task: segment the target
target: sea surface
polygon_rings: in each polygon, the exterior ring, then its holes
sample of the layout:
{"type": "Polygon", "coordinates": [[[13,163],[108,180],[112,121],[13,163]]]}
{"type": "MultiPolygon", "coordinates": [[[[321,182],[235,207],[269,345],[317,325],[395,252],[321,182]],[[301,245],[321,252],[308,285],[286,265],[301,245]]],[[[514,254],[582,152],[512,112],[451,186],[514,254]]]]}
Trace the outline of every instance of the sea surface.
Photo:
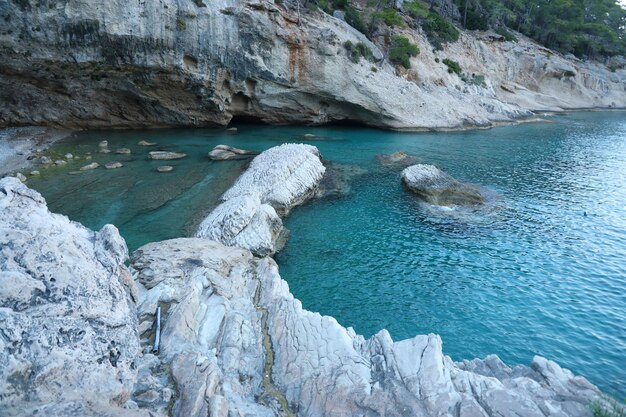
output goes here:
{"type": "Polygon", "coordinates": [[[65,166],[46,170],[40,179],[30,179],[28,184],[45,195],[50,208],[97,230],[108,222],[117,225],[132,250],[147,242],[192,235],[199,223],[246,166],[246,161],[211,162],[205,154],[219,143],[260,151],[284,142],[305,142],[318,146],[324,158],[350,176],[343,194],[311,202],[292,211],[285,222],[292,235],[285,249],[276,256],[283,278],[306,309],[329,315],[367,337],[386,327],[396,341],[428,332],[442,335],[445,353],[458,360],[497,354],[508,364],[529,364],[534,354],[545,356],[581,375],[619,399],[626,398],[626,112],[597,112],[548,117],[547,122],[449,133],[397,133],[357,127],[279,127],[240,125],[238,135],[228,135],[224,130],[186,129],[81,132],[53,147],[54,156],[70,152],[82,158],[65,166]],[[481,186],[488,198],[482,208],[439,208],[421,202],[400,184],[401,164],[383,165],[377,155],[404,151],[417,163],[434,164],[460,180],[481,186]],[[189,157],[169,163],[176,167],[172,173],[157,173],[155,168],[168,163],[147,160],[147,151],[158,149],[186,152],[189,157]],[[117,170],[100,169],[68,175],[90,161],[107,162],[117,160],[126,166],[117,170]],[[98,153],[98,142],[107,139],[112,154],[98,153]],[[120,146],[132,149],[130,157],[112,153],[120,146]],[[143,139],[159,144],[149,149],[136,144],[143,139]],[[307,133],[318,135],[313,139],[304,138],[307,133]],[[92,160],[83,159],[90,152],[92,160]]]}

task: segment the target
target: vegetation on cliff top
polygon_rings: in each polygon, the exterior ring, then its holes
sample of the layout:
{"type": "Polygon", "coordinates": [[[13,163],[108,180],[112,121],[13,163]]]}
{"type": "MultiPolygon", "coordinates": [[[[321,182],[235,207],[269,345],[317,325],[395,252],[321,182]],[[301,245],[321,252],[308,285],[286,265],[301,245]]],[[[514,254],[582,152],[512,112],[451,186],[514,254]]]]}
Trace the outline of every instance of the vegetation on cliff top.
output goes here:
{"type": "Polygon", "coordinates": [[[566,53],[572,53],[580,58],[619,55],[626,55],[626,10],[620,6],[616,0],[455,0],[461,14],[461,24],[469,29],[486,30],[490,28],[501,29],[510,28],[525,34],[547,47],[566,53]]]}
{"type": "Polygon", "coordinates": [[[521,32],[545,46],[564,53],[571,53],[580,58],[596,58],[626,54],[626,10],[615,0],[413,0],[402,3],[391,0],[308,0],[309,5],[316,5],[331,15],[335,9],[345,12],[345,21],[371,39],[384,37],[389,44],[398,30],[408,27],[421,27],[435,49],[441,49],[445,43],[458,41],[459,33],[455,25],[472,30],[493,30],[509,42],[518,40],[512,31],[521,32]]]}

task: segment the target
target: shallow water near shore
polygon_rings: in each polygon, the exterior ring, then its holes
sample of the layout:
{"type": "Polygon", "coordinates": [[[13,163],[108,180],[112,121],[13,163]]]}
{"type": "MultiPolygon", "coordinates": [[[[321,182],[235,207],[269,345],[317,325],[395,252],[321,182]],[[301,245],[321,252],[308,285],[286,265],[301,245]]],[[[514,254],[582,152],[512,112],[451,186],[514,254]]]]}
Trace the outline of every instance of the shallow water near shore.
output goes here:
{"type": "Polygon", "coordinates": [[[276,256],[282,275],[305,308],[335,317],[341,323],[368,337],[385,327],[396,340],[430,332],[442,335],[445,353],[457,361],[496,353],[508,364],[529,364],[534,354],[542,355],[586,377],[603,390],[622,399],[626,395],[626,113],[578,113],[550,118],[551,122],[472,131],[443,133],[400,133],[353,127],[304,128],[243,125],[235,136],[221,130],[185,129],[81,132],[52,147],[56,156],[69,152],[83,157],[89,151],[94,159],[73,161],[68,166],[43,170],[41,178],[31,178],[27,184],[44,194],[52,211],[61,212],[95,230],[110,222],[119,227],[131,250],[147,242],[192,235],[199,222],[217,203],[219,197],[245,168],[246,161],[210,162],[205,154],[219,143],[260,151],[284,142],[302,141],[319,147],[324,157],[334,163],[355,165],[365,171],[351,178],[348,195],[311,202],[292,211],[285,222],[292,236],[284,250],[276,256]],[[435,164],[460,180],[478,184],[490,192],[484,209],[442,209],[423,204],[403,188],[399,180],[401,165],[382,166],[375,155],[390,154],[401,149],[421,163],[435,164]],[[147,152],[158,149],[187,152],[188,158],[174,161],[148,161],[147,152]],[[123,168],[68,174],[91,161],[125,163],[123,168]],[[131,156],[98,153],[98,141],[108,139],[110,149],[131,148],[131,156]],[[172,173],[156,173],[157,165],[175,165],[172,173]],[[136,145],[142,138],[159,144],[151,149],[136,145]],[[311,141],[303,137],[306,132],[318,135],[311,141]]]}

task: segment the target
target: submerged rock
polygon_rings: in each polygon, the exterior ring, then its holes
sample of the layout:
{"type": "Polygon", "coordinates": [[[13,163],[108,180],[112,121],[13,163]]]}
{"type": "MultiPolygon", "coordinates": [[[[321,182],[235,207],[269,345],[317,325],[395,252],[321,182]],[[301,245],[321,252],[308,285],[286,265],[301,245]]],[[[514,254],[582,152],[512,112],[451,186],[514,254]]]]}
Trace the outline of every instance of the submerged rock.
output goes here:
{"type": "Polygon", "coordinates": [[[52,162],[49,157],[45,156],[42,156],[40,159],[40,163],[46,165],[51,163],[52,162]]]}
{"type": "Polygon", "coordinates": [[[185,158],[188,155],[184,153],[173,152],[167,151],[150,151],[149,154],[150,158],[154,160],[172,160],[185,158]]]}
{"type": "Polygon", "coordinates": [[[326,170],[320,159],[319,151],[314,146],[299,144],[285,144],[270,149],[257,156],[251,163],[248,169],[222,197],[222,202],[200,225],[197,236],[214,240],[229,245],[245,248],[260,256],[272,254],[280,249],[286,240],[287,232],[283,227],[280,215],[285,215],[292,208],[302,203],[313,196],[326,170]]]}
{"type": "Polygon", "coordinates": [[[34,170],[30,172],[30,175],[33,176],[38,176],[40,175],[40,171],[36,170],[34,170]]]}
{"type": "Polygon", "coordinates": [[[165,165],[166,166],[161,166],[157,167],[157,171],[162,173],[174,171],[174,167],[173,166],[165,165]]]}
{"type": "Polygon", "coordinates": [[[416,158],[408,155],[405,151],[399,151],[388,155],[386,154],[380,154],[376,156],[377,160],[383,165],[387,166],[402,165],[408,165],[415,164],[416,158]]]}
{"type": "Polygon", "coordinates": [[[105,168],[108,169],[114,169],[123,167],[123,164],[119,162],[112,162],[105,164],[105,168]]]}
{"type": "Polygon", "coordinates": [[[127,148],[121,148],[116,150],[116,154],[125,155],[127,155],[131,154],[131,150],[127,148]]]}
{"type": "Polygon", "coordinates": [[[355,177],[363,175],[368,171],[356,165],[337,164],[325,162],[326,170],[324,175],[315,194],[316,198],[340,197],[349,194],[351,190],[351,183],[355,177]]]}
{"type": "Polygon", "coordinates": [[[138,295],[130,273],[124,264],[128,256],[125,243],[114,226],[106,225],[98,232],[93,232],[61,215],[50,213],[42,196],[11,177],[0,180],[0,303],[0,329],[0,389],[3,415],[57,415],[62,416],[95,415],[92,408],[113,409],[123,405],[130,397],[136,376],[135,368],[139,353],[136,312],[133,297],[138,295]],[[67,408],[64,412],[50,410],[67,408]],[[72,403],[81,403],[79,408],[72,403]]]}
{"type": "Polygon", "coordinates": [[[56,160],[55,163],[55,165],[60,166],[66,165],[67,163],[67,161],[63,160],[56,160]]]}
{"type": "Polygon", "coordinates": [[[247,158],[251,155],[259,154],[258,152],[240,149],[226,145],[221,144],[218,145],[211,151],[208,154],[209,159],[219,161],[223,160],[242,159],[247,158]]]}
{"type": "Polygon", "coordinates": [[[476,205],[484,203],[484,198],[476,187],[467,184],[463,184],[444,172],[432,165],[419,164],[411,166],[402,171],[401,177],[403,182],[410,190],[429,203],[439,205],[476,205]]]}
{"type": "Polygon", "coordinates": [[[142,140],[138,142],[137,145],[142,146],[154,146],[157,144],[155,143],[144,140],[142,140]]]}
{"type": "Polygon", "coordinates": [[[67,159],[73,159],[74,157],[75,156],[71,153],[67,153],[63,156],[67,159]]]}
{"type": "Polygon", "coordinates": [[[97,162],[93,162],[80,168],[80,171],[84,171],[91,170],[98,168],[100,166],[97,162]]]}
{"type": "Polygon", "coordinates": [[[230,128],[227,128],[226,131],[227,133],[232,134],[236,134],[238,133],[238,129],[234,127],[230,128]]]}

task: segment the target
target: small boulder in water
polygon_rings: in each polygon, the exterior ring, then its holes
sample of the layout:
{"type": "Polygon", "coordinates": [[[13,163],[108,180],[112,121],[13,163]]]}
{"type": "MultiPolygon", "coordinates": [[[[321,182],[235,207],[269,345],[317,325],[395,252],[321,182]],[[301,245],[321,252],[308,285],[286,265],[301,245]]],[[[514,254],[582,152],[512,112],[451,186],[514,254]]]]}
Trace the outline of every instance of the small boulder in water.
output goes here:
{"type": "Polygon", "coordinates": [[[100,142],[98,146],[100,147],[98,148],[107,148],[108,146],[108,141],[104,140],[100,142]]]}
{"type": "Polygon", "coordinates": [[[140,146],[154,146],[157,144],[155,143],[144,140],[142,140],[137,143],[140,146]]]}
{"type": "Polygon", "coordinates": [[[65,165],[68,163],[64,160],[56,160],[55,163],[55,165],[60,166],[65,165]]]}
{"type": "Polygon", "coordinates": [[[25,182],[27,180],[26,176],[19,172],[17,173],[16,173],[15,177],[19,179],[21,182],[25,182]]]}
{"type": "Polygon", "coordinates": [[[51,162],[50,158],[46,156],[42,156],[40,159],[40,163],[43,164],[50,164],[51,162]]]}
{"type": "Polygon", "coordinates": [[[98,168],[100,166],[97,162],[93,162],[80,168],[80,171],[84,171],[91,170],[98,168]]]}
{"type": "Polygon", "coordinates": [[[246,150],[244,150],[226,145],[222,144],[218,145],[211,151],[208,154],[209,159],[219,161],[224,160],[241,159],[246,158],[250,155],[257,154],[257,152],[246,150]]]}
{"type": "Polygon", "coordinates": [[[403,182],[407,187],[421,198],[429,203],[443,206],[452,205],[478,205],[484,203],[484,198],[481,194],[478,189],[471,185],[461,183],[449,175],[432,165],[418,164],[409,167],[402,171],[401,177],[403,182]]]}
{"type": "Polygon", "coordinates": [[[40,171],[36,170],[34,170],[30,172],[30,175],[33,176],[38,176],[40,175],[40,171]]]}
{"type": "Polygon", "coordinates": [[[303,137],[305,139],[312,139],[316,138],[316,135],[308,133],[306,134],[304,134],[303,137]]]}
{"type": "Polygon", "coordinates": [[[131,150],[127,148],[121,148],[116,150],[116,154],[125,155],[131,154],[131,150]]]}
{"type": "Polygon", "coordinates": [[[73,159],[74,157],[72,153],[67,153],[63,156],[67,159],[73,159]]]}
{"type": "Polygon", "coordinates": [[[181,159],[187,156],[185,153],[172,152],[168,151],[153,151],[149,153],[151,159],[156,160],[168,160],[181,159]]]}
{"type": "Polygon", "coordinates": [[[161,166],[157,167],[157,171],[161,173],[163,173],[170,172],[174,170],[174,168],[173,166],[165,165],[166,166],[161,166]]]}
{"type": "Polygon", "coordinates": [[[377,155],[377,159],[381,164],[386,166],[395,165],[408,165],[413,164],[417,161],[414,157],[410,156],[404,151],[399,151],[388,155],[386,154],[381,154],[377,155]]]}
{"type": "Polygon", "coordinates": [[[238,133],[238,129],[234,127],[226,129],[226,132],[230,134],[236,134],[238,133]]]}
{"type": "Polygon", "coordinates": [[[105,168],[108,169],[113,169],[120,168],[124,165],[122,163],[118,162],[111,162],[106,164],[105,163],[105,168]]]}

